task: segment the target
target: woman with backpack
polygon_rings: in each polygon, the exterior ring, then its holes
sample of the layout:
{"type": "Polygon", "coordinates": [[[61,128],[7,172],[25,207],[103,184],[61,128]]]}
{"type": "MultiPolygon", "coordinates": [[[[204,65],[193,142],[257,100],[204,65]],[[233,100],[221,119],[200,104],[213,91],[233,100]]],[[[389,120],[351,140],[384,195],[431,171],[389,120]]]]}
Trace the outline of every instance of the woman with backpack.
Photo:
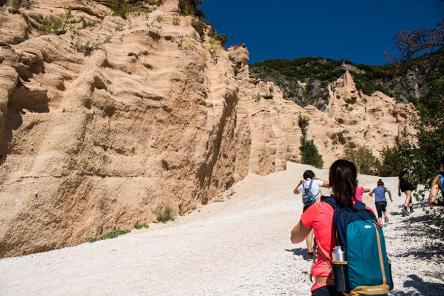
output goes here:
{"type": "Polygon", "coordinates": [[[377,182],[377,187],[376,187],[370,192],[370,196],[376,195],[375,196],[375,206],[377,211],[379,224],[382,225],[382,215],[384,215],[384,219],[385,223],[388,223],[389,219],[388,217],[388,213],[386,211],[387,204],[387,200],[385,196],[386,193],[388,193],[391,202],[392,200],[393,202],[391,192],[384,186],[384,182],[380,178],[377,182]]]}
{"type": "Polygon", "coordinates": [[[353,291],[353,295],[387,295],[392,285],[390,265],[385,248],[385,242],[382,230],[377,223],[376,218],[372,211],[363,204],[355,199],[357,184],[357,168],[352,162],[345,160],[337,160],[331,166],[329,172],[329,181],[333,194],[329,197],[321,197],[321,202],[314,204],[302,214],[300,222],[292,228],[290,240],[295,244],[302,242],[309,234],[313,230],[316,243],[315,251],[316,255],[310,273],[310,279],[314,278],[311,292],[313,296],[334,295],[344,295],[341,293],[353,291]],[[345,269],[349,270],[343,273],[337,272],[345,269]]]}
{"type": "MultiPolygon", "coordinates": [[[[303,178],[296,187],[292,193],[297,194],[302,193],[302,198],[304,207],[302,212],[304,212],[318,200],[321,194],[321,187],[329,187],[328,182],[315,178],[315,173],[311,170],[306,170],[303,174],[303,178]]],[[[313,257],[313,233],[311,232],[306,239],[307,249],[307,253],[309,257],[313,257]]]]}
{"type": "Polygon", "coordinates": [[[438,205],[438,199],[437,201],[438,192],[441,191],[443,198],[444,196],[444,156],[440,159],[439,164],[439,171],[438,173],[432,181],[429,197],[428,201],[430,205],[438,205]]]}

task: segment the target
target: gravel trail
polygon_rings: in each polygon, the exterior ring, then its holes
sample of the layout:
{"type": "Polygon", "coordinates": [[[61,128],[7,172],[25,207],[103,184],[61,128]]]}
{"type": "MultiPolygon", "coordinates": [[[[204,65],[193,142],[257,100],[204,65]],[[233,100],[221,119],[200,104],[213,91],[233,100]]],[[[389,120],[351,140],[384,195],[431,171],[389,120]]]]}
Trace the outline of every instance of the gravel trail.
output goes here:
{"type": "MultiPolygon", "coordinates": [[[[101,295],[280,295],[308,295],[310,284],[307,273],[311,263],[305,259],[305,243],[294,246],[289,242],[289,230],[297,222],[302,211],[301,198],[295,198],[291,191],[307,166],[288,162],[288,170],[265,176],[250,175],[232,188],[233,194],[222,202],[214,202],[168,225],[154,225],[149,230],[135,231],[115,239],[84,244],[74,247],[26,256],[0,260],[0,296],[101,295]]],[[[393,213],[391,221],[384,230],[390,255],[393,262],[393,270],[396,290],[391,295],[444,295],[444,264],[442,258],[443,242],[432,238],[434,231],[424,225],[428,223],[423,210],[418,207],[413,215],[402,219],[398,213],[401,199],[396,196],[396,178],[383,178],[394,194],[394,203],[389,203],[388,210],[393,213]]],[[[377,178],[370,176],[360,176],[360,184],[373,188],[377,178]]],[[[327,170],[314,170],[319,178],[327,178],[327,170]]]]}

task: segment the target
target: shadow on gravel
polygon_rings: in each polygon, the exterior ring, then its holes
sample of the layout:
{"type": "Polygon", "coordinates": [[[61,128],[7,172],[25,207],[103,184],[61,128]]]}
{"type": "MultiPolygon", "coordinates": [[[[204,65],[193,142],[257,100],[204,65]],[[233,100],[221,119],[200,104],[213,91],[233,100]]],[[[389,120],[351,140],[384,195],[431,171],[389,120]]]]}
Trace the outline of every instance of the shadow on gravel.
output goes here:
{"type": "Polygon", "coordinates": [[[291,252],[296,256],[300,256],[305,260],[312,260],[312,257],[308,256],[307,251],[305,248],[295,248],[293,249],[284,249],[286,250],[284,251],[291,252]]]}
{"type": "Polygon", "coordinates": [[[427,282],[412,273],[409,277],[408,275],[409,279],[404,282],[403,287],[406,288],[413,288],[418,292],[411,292],[395,291],[390,294],[396,296],[404,296],[408,295],[410,296],[415,295],[419,295],[440,296],[444,295],[444,284],[427,282]]]}
{"type": "Polygon", "coordinates": [[[444,242],[441,241],[437,242],[431,242],[427,241],[427,237],[434,238],[439,237],[439,230],[435,228],[430,227],[432,221],[429,215],[424,214],[420,216],[414,217],[407,217],[403,219],[405,223],[397,228],[405,231],[407,237],[421,237],[425,238],[426,242],[419,248],[412,248],[407,251],[400,253],[394,256],[401,258],[412,256],[419,259],[423,259],[440,261],[444,253],[444,242]]]}

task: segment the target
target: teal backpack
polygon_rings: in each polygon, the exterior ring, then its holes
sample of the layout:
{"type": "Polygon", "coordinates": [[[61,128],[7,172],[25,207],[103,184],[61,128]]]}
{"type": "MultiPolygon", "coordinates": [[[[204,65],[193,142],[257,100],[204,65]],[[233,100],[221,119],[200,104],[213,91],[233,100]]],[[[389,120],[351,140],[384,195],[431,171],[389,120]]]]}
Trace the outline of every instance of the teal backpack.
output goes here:
{"type": "Polygon", "coordinates": [[[337,237],[336,241],[336,245],[341,247],[344,252],[345,260],[336,264],[345,264],[345,283],[346,291],[341,291],[345,295],[377,295],[384,296],[388,295],[389,290],[393,290],[393,283],[391,271],[391,263],[387,256],[385,241],[384,235],[382,229],[378,224],[375,215],[371,211],[366,208],[364,203],[356,201],[354,208],[348,208],[340,207],[337,203],[333,196],[322,198],[322,202],[326,202],[331,205],[334,209],[333,223],[337,237]]]}

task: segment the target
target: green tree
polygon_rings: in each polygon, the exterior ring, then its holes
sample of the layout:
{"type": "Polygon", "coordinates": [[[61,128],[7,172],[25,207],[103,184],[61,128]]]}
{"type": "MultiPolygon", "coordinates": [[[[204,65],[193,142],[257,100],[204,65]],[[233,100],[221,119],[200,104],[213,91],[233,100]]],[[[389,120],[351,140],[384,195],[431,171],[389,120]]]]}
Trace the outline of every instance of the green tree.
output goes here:
{"type": "Polygon", "coordinates": [[[322,168],[323,166],[323,160],[313,140],[308,140],[303,137],[301,139],[301,144],[300,148],[301,154],[301,160],[303,164],[306,164],[311,165],[318,168],[322,168]]]}
{"type": "MultiPolygon", "coordinates": [[[[426,193],[430,188],[430,181],[436,174],[438,161],[444,154],[444,58],[439,54],[437,66],[433,71],[430,81],[427,94],[416,103],[418,113],[409,113],[410,123],[417,131],[410,136],[414,139],[409,142],[405,142],[401,145],[400,154],[401,159],[406,165],[414,171],[411,175],[412,181],[417,184],[423,184],[425,188],[417,191],[414,195],[417,200],[424,201],[426,193]]],[[[404,60],[409,61],[416,53],[426,50],[432,49],[439,45],[439,50],[443,51],[444,21],[436,29],[428,30],[421,30],[409,32],[401,32],[397,37],[396,44],[404,60]]],[[[432,221],[439,228],[441,237],[444,237],[444,210],[441,208],[434,208],[431,212],[432,221]]],[[[426,64],[426,59],[423,59],[418,61],[426,64]]]]}
{"type": "Polygon", "coordinates": [[[385,147],[381,152],[381,162],[378,168],[378,170],[379,176],[384,177],[397,176],[399,172],[402,168],[401,167],[401,163],[400,152],[398,147],[385,147]]]}
{"type": "Polygon", "coordinates": [[[302,134],[302,136],[305,140],[307,132],[307,131],[309,124],[309,118],[301,114],[299,114],[298,119],[298,126],[300,127],[302,134]]]}
{"type": "Polygon", "coordinates": [[[345,148],[344,154],[344,158],[351,161],[355,163],[360,173],[364,174],[373,175],[378,175],[378,168],[380,167],[380,163],[376,156],[374,156],[370,148],[364,145],[362,146],[357,146],[355,147],[350,145],[345,148]]]}

